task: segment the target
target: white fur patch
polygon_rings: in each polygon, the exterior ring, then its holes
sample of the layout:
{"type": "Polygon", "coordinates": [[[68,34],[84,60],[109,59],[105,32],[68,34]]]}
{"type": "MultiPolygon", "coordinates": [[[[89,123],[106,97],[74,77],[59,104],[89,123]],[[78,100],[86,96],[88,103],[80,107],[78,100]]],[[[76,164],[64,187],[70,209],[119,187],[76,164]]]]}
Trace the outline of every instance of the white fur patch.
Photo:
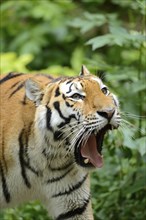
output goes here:
{"type": "Polygon", "coordinates": [[[63,122],[63,120],[60,116],[57,110],[55,109],[53,109],[52,114],[51,120],[51,124],[54,128],[55,127],[62,122],[63,122]]]}
{"type": "Polygon", "coordinates": [[[37,108],[36,115],[35,119],[36,123],[41,130],[46,128],[46,114],[47,110],[45,106],[41,105],[37,108]]]}
{"type": "Polygon", "coordinates": [[[83,92],[82,87],[80,83],[81,82],[71,82],[67,84],[65,81],[64,84],[63,82],[60,86],[60,90],[62,94],[63,93],[66,97],[68,97],[74,94],[74,93],[78,93],[84,96],[86,95],[84,91],[83,92]]]}
{"type": "Polygon", "coordinates": [[[116,106],[119,106],[119,102],[117,96],[113,94],[112,95],[115,102],[116,106]]]}
{"type": "Polygon", "coordinates": [[[92,80],[96,81],[96,83],[97,81],[101,89],[103,87],[103,83],[102,83],[101,79],[96,77],[97,78],[93,77],[92,76],[92,80]]]}

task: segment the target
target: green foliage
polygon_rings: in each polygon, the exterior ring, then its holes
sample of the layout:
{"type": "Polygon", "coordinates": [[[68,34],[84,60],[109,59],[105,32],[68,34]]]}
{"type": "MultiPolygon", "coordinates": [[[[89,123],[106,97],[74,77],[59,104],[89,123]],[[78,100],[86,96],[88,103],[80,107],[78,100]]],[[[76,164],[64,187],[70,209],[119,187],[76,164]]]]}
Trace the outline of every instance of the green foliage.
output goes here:
{"type": "Polygon", "coordinates": [[[41,203],[36,202],[33,202],[29,203],[24,206],[14,209],[8,209],[6,210],[4,215],[1,214],[0,216],[0,220],[23,220],[21,219],[26,220],[52,220],[48,217],[47,212],[48,211],[44,210],[44,208],[39,204],[41,203]]]}
{"type": "MultiPolygon", "coordinates": [[[[146,65],[145,58],[146,54],[145,29],[145,15],[146,7],[145,0],[84,0],[80,1],[62,0],[35,0],[31,1],[23,0],[19,1],[11,0],[4,0],[1,5],[1,17],[2,15],[1,30],[2,34],[1,41],[1,53],[2,51],[0,71],[5,73],[9,71],[32,72],[42,72],[56,75],[69,75],[78,74],[82,63],[86,64],[93,73],[100,72],[101,77],[119,97],[121,107],[122,123],[118,131],[110,132],[104,143],[103,151],[105,164],[103,168],[96,171],[92,174],[91,179],[92,186],[91,189],[95,220],[104,220],[108,219],[125,220],[142,220],[146,218],[146,202],[144,196],[146,192],[146,172],[145,168],[146,154],[146,136],[145,132],[146,126],[146,98],[145,94],[146,90],[146,65]]],[[[30,203],[25,206],[15,209],[9,209],[0,213],[0,219],[5,220],[23,219],[24,220],[33,219],[37,220],[48,219],[46,213],[38,203],[30,203]]]]}
{"type": "Polygon", "coordinates": [[[76,37],[70,33],[69,27],[67,26],[67,22],[69,19],[71,11],[73,10],[75,6],[72,2],[44,0],[43,1],[37,0],[30,1],[22,0],[16,3],[16,0],[10,0],[2,3],[1,8],[2,26],[1,31],[2,35],[1,42],[3,52],[15,51],[19,54],[34,54],[35,58],[30,66],[33,69],[38,69],[42,68],[47,67],[53,64],[62,65],[68,65],[72,51],[75,45],[74,41],[76,37]],[[69,46],[64,47],[64,41],[69,46]],[[62,54],[67,54],[63,57],[62,54]],[[70,47],[71,43],[73,45],[70,47]]]}
{"type": "Polygon", "coordinates": [[[26,68],[27,64],[31,62],[33,59],[33,55],[31,54],[25,54],[21,55],[18,57],[16,53],[12,52],[8,52],[10,53],[1,53],[1,59],[0,72],[3,73],[7,73],[12,71],[19,72],[28,72],[28,69],[26,68]]]}
{"type": "Polygon", "coordinates": [[[138,160],[140,160],[140,156],[138,157],[135,153],[135,157],[127,159],[125,156],[125,152],[121,153],[118,148],[114,153],[106,153],[106,163],[103,169],[98,171],[98,173],[92,173],[92,182],[93,202],[95,219],[98,220],[113,219],[122,220],[120,219],[127,220],[131,219],[136,220],[144,220],[146,217],[146,212],[144,208],[146,203],[144,195],[146,191],[145,178],[145,167],[140,165],[138,160]]]}

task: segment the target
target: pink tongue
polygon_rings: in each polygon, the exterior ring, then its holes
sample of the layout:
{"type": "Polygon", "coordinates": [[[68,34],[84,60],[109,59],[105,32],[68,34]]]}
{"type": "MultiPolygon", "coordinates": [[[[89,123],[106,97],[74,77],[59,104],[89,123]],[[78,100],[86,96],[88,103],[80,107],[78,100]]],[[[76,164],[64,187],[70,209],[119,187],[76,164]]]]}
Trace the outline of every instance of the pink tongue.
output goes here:
{"type": "Polygon", "coordinates": [[[89,160],[94,166],[99,168],[103,166],[103,160],[100,154],[98,153],[96,143],[96,139],[94,135],[91,135],[88,140],[86,144],[81,147],[81,153],[82,157],[89,159],[89,160]]]}

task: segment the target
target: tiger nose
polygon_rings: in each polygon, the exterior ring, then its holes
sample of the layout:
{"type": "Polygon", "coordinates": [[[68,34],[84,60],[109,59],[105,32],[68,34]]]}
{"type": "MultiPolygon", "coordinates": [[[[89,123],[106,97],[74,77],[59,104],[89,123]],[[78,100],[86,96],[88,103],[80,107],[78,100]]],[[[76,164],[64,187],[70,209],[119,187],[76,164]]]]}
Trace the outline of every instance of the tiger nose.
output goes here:
{"type": "Polygon", "coordinates": [[[98,114],[103,117],[109,120],[110,119],[111,119],[115,112],[115,111],[114,107],[113,109],[108,109],[101,111],[97,111],[98,114]]]}

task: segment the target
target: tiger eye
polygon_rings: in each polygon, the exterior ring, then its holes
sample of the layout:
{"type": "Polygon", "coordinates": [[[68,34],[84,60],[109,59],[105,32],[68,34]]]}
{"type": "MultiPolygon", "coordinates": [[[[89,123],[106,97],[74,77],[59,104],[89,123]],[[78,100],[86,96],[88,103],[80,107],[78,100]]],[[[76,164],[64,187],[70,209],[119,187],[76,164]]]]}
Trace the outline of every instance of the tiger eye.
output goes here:
{"type": "Polygon", "coordinates": [[[104,93],[103,94],[107,95],[108,94],[108,90],[107,87],[104,87],[100,90],[104,93]]]}

